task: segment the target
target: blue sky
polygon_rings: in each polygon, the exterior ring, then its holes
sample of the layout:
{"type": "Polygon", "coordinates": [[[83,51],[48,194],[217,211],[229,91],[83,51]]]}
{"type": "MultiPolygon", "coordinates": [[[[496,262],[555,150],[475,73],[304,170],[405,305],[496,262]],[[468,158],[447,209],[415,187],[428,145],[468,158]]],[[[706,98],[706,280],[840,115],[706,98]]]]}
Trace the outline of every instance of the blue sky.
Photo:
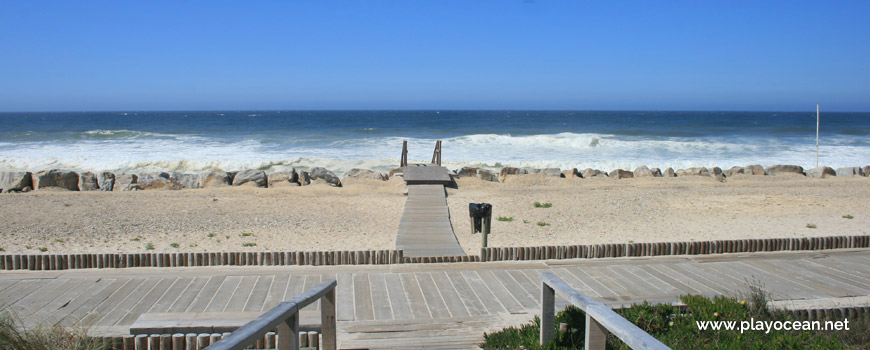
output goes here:
{"type": "Polygon", "coordinates": [[[263,109],[530,109],[681,110],[814,110],[816,102],[829,111],[870,111],[870,1],[537,1],[7,1],[0,3],[0,111],[263,109]]]}

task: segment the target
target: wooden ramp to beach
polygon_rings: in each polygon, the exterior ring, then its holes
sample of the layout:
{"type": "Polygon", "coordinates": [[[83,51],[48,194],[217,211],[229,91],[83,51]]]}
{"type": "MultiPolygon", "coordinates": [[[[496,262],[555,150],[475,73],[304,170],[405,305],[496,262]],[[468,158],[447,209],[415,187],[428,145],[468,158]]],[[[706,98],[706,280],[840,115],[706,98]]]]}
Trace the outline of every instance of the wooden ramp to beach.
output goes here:
{"type": "Polygon", "coordinates": [[[445,189],[443,185],[412,185],[408,184],[408,196],[399,226],[396,242],[396,248],[403,251],[404,256],[410,257],[433,256],[461,256],[466,255],[454,233],[450,220],[449,210],[447,206],[445,189]]]}
{"type": "Polygon", "coordinates": [[[450,215],[446,200],[445,185],[452,183],[452,179],[447,169],[441,166],[441,141],[437,141],[431,164],[407,164],[407,141],[404,141],[401,164],[403,172],[403,178],[408,187],[408,196],[398,231],[396,242],[397,249],[402,250],[405,257],[450,256],[464,256],[465,254],[456,237],[450,221],[450,215]]]}
{"type": "MultiPolygon", "coordinates": [[[[575,289],[594,299],[614,307],[643,301],[673,303],[683,294],[737,296],[748,291],[748,284],[756,283],[770,293],[770,299],[786,308],[842,308],[870,304],[870,248],[839,250],[648,257],[473,263],[323,266],[285,266],[97,269],[54,271],[0,271],[0,311],[13,311],[28,328],[37,324],[86,327],[91,334],[118,336],[129,334],[131,326],[143,314],[166,313],[261,313],[327,279],[336,279],[336,314],[339,348],[473,348],[482,341],[483,333],[529,322],[540,312],[541,281],[539,271],[550,271],[575,289]]],[[[319,310],[319,302],[302,309],[302,315],[319,310]]],[[[565,307],[566,301],[557,295],[557,307],[565,307]]]]}

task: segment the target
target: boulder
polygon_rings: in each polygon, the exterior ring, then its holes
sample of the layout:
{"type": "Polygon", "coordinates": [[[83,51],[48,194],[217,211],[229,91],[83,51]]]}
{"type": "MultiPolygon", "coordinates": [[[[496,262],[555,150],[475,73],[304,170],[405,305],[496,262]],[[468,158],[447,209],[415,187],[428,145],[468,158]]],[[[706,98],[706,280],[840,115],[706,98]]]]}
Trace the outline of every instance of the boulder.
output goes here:
{"type": "Polygon", "coordinates": [[[259,187],[266,187],[268,183],[268,178],[264,171],[250,169],[241,171],[235,174],[232,181],[232,186],[241,186],[243,185],[259,187]]]}
{"type": "Polygon", "coordinates": [[[324,180],[325,181],[332,186],[337,187],[342,187],[341,181],[333,172],[321,167],[316,167],[309,169],[309,175],[314,179],[324,180]]]}
{"type": "Polygon", "coordinates": [[[301,186],[305,186],[310,184],[311,183],[311,179],[308,172],[304,171],[300,171],[298,179],[298,184],[301,186]]]}
{"type": "Polygon", "coordinates": [[[588,178],[600,176],[607,176],[607,174],[597,169],[585,168],[581,173],[582,177],[584,178],[588,178]]]}
{"type": "Polygon", "coordinates": [[[20,190],[20,192],[25,193],[32,191],[32,187],[30,186],[26,186],[20,190]]]}
{"type": "Polygon", "coordinates": [[[498,177],[494,172],[484,169],[478,169],[478,178],[479,178],[484,181],[497,182],[498,182],[498,177]]]}
{"type": "Polygon", "coordinates": [[[110,172],[101,172],[98,176],[98,186],[101,191],[113,191],[115,183],[115,175],[110,172]]]}
{"type": "Polygon", "coordinates": [[[500,168],[499,177],[502,178],[508,175],[515,175],[528,174],[528,170],[519,168],[511,167],[505,167],[501,169],[500,168]]]}
{"type": "Polygon", "coordinates": [[[866,177],[870,176],[870,165],[863,167],[864,176],[866,177]]]}
{"type": "Polygon", "coordinates": [[[388,175],[375,171],[367,169],[363,169],[353,168],[343,176],[346,178],[361,178],[379,180],[384,181],[388,181],[388,175]]]}
{"type": "Polygon", "coordinates": [[[582,178],[582,174],[575,168],[571,168],[573,169],[567,169],[562,171],[561,173],[561,177],[566,178],[582,178]]]}
{"type": "Polygon", "coordinates": [[[775,165],[769,167],[764,170],[769,175],[795,174],[804,175],[803,167],[795,165],[775,165]]]}
{"type": "Polygon", "coordinates": [[[620,169],[616,169],[612,171],[607,175],[611,178],[619,179],[628,178],[632,178],[634,177],[633,172],[620,169]]]}
{"type": "Polygon", "coordinates": [[[200,175],[200,188],[211,188],[231,186],[232,182],[230,175],[226,172],[220,169],[212,169],[204,171],[200,175]]]}
{"type": "Polygon", "coordinates": [[[147,174],[140,174],[137,181],[138,189],[147,190],[179,190],[183,188],[181,184],[170,179],[170,175],[164,172],[163,173],[147,174]]]}
{"type": "Polygon", "coordinates": [[[170,174],[170,180],[176,182],[181,185],[185,189],[200,189],[201,174],[192,174],[186,173],[174,172],[170,174]]]}
{"type": "Polygon", "coordinates": [[[666,177],[676,177],[677,175],[674,170],[673,168],[669,167],[663,172],[663,176],[666,177]]]}
{"type": "Polygon", "coordinates": [[[52,170],[42,171],[32,175],[31,181],[34,189],[57,188],[74,191],[78,191],[79,175],[74,171],[53,169],[52,170]]]}
{"type": "Polygon", "coordinates": [[[94,191],[99,190],[98,180],[96,175],[90,172],[84,172],[79,175],[79,184],[78,184],[80,191],[94,191]]]}
{"type": "Polygon", "coordinates": [[[744,168],[744,173],[748,175],[767,175],[767,174],[765,170],[761,165],[755,164],[753,165],[749,165],[745,167],[744,168]]]}
{"type": "Polygon", "coordinates": [[[275,173],[268,174],[268,187],[295,186],[299,186],[299,176],[295,169],[292,169],[288,171],[273,172],[275,173]]]}
{"type": "Polygon", "coordinates": [[[32,173],[28,172],[0,172],[0,189],[3,192],[18,191],[22,191],[26,187],[32,187],[32,173]]]}
{"type": "Polygon", "coordinates": [[[458,170],[456,174],[459,177],[477,177],[479,168],[471,167],[464,167],[458,170]]]}
{"type": "Polygon", "coordinates": [[[722,169],[718,167],[713,167],[708,169],[710,176],[716,178],[719,182],[724,182],[726,177],[723,173],[722,169]]]}
{"type": "Polygon", "coordinates": [[[643,165],[638,167],[633,171],[634,178],[635,177],[652,177],[653,173],[647,166],[643,165]]]}
{"type": "Polygon", "coordinates": [[[738,174],[744,174],[744,168],[742,167],[735,166],[725,171],[724,172],[725,176],[728,177],[732,177],[738,174]]]}
{"type": "Polygon", "coordinates": [[[115,176],[114,180],[113,191],[121,191],[138,190],[138,176],[134,174],[120,174],[115,176]]]}
{"type": "Polygon", "coordinates": [[[825,178],[831,176],[836,176],[837,174],[833,169],[829,167],[824,166],[822,167],[817,167],[806,171],[806,176],[813,178],[825,178]]]}
{"type": "Polygon", "coordinates": [[[862,168],[860,167],[844,167],[840,168],[837,168],[836,173],[837,176],[865,176],[865,174],[862,168]]]}
{"type": "Polygon", "coordinates": [[[679,176],[710,176],[710,173],[708,169],[704,167],[689,167],[691,168],[677,170],[676,174],[679,176]]]}
{"type": "Polygon", "coordinates": [[[521,170],[525,170],[527,175],[528,174],[542,174],[550,176],[559,177],[561,177],[561,169],[559,168],[545,168],[541,169],[535,168],[524,168],[521,170]]]}

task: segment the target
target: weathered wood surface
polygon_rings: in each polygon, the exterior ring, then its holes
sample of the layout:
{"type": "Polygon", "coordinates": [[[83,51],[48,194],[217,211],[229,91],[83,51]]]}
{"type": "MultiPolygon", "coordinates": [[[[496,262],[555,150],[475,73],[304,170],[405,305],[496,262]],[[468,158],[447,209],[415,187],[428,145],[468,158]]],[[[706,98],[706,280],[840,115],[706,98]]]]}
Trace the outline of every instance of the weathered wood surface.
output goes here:
{"type": "Polygon", "coordinates": [[[449,171],[447,168],[434,164],[409,164],[401,168],[403,169],[403,179],[408,184],[434,184],[447,185],[452,183],[449,171]]]}
{"type": "Polygon", "coordinates": [[[451,225],[446,199],[446,193],[443,185],[408,185],[408,194],[402,219],[400,222],[396,242],[397,249],[402,250],[405,257],[456,256],[462,256],[466,254],[458,242],[451,225]]]}
{"type": "MultiPolygon", "coordinates": [[[[387,348],[391,347],[472,348],[482,340],[483,332],[527,322],[540,312],[540,271],[551,271],[571,287],[606,305],[619,306],[645,300],[653,302],[676,302],[680,294],[729,295],[747,291],[746,281],[758,281],[782,305],[831,305],[842,307],[868,303],[870,296],[870,249],[630,258],[439,264],[416,264],[345,266],[206,267],[185,269],[140,268],[51,271],[0,271],[0,304],[3,310],[17,310],[26,325],[42,324],[77,325],[89,327],[92,334],[115,335],[128,334],[133,323],[142,313],[171,312],[204,312],[217,300],[245,300],[235,305],[245,312],[264,312],[281,301],[297,295],[308,285],[335,278],[339,346],[343,348],[387,348]]],[[[563,308],[567,301],[556,296],[556,309],[563,308]]],[[[317,312],[317,305],[310,305],[302,311],[317,312]]]]}

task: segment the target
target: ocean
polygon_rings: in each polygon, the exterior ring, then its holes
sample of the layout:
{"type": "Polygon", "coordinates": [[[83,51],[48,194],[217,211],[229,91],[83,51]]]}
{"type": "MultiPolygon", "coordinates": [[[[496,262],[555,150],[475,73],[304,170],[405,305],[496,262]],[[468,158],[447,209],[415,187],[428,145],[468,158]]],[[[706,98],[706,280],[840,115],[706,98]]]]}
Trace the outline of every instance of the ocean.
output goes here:
{"type": "MultiPolygon", "coordinates": [[[[595,168],[607,171],[618,168],[631,170],[640,165],[675,169],[697,166],[726,168],[751,164],[794,164],[809,168],[816,166],[816,111],[797,112],[579,111],[208,111],[140,112],[115,112],[0,113],[0,170],[22,170],[35,171],[57,168],[85,171],[143,172],[164,171],[198,172],[212,167],[226,170],[261,169],[269,172],[301,167],[322,166],[341,174],[355,167],[384,171],[398,167],[403,139],[409,141],[409,159],[421,162],[430,161],[436,140],[443,140],[443,165],[452,169],[471,166],[495,169],[505,166],[524,167],[595,168]]],[[[870,165],[870,113],[823,113],[821,117],[820,164],[833,167],[870,165]]]]}

